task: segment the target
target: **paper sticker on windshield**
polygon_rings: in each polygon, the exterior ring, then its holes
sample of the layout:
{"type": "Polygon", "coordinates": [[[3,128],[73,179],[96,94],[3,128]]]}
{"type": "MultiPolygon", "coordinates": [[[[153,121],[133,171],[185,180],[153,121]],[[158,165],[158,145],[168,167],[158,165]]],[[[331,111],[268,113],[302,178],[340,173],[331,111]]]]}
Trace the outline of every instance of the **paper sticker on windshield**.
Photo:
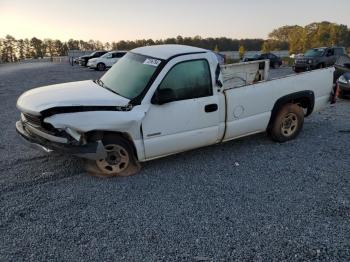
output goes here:
{"type": "Polygon", "coordinates": [[[156,67],[162,62],[160,60],[156,59],[147,58],[144,62],[143,64],[148,65],[150,65],[156,67]]]}

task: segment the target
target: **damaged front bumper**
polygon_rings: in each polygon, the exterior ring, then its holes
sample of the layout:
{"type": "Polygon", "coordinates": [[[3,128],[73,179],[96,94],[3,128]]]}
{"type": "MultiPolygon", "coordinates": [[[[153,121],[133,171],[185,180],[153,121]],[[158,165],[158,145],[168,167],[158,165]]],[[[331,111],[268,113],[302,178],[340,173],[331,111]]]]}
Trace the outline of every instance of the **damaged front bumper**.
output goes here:
{"type": "Polygon", "coordinates": [[[16,124],[16,129],[19,134],[28,142],[32,145],[38,147],[46,152],[50,152],[53,151],[61,153],[75,155],[84,158],[94,160],[101,159],[105,158],[107,154],[101,141],[89,142],[83,145],[76,145],[70,144],[67,138],[60,137],[51,135],[36,128],[26,124],[19,120],[16,124]]]}

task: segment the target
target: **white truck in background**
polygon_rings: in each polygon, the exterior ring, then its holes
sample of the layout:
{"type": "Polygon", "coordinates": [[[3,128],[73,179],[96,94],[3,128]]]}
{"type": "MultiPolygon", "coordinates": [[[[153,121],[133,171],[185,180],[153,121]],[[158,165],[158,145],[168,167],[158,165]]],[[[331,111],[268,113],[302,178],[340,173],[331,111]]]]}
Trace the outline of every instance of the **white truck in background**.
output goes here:
{"type": "Polygon", "coordinates": [[[220,66],[216,57],[211,51],[193,47],[177,45],[162,45],[137,48],[129,52],[105,74],[100,79],[60,84],[33,89],[21,95],[16,104],[21,113],[21,120],[16,123],[17,131],[27,140],[48,151],[61,151],[89,159],[89,171],[105,176],[126,176],[136,173],[140,167],[139,163],[157,158],[254,134],[267,131],[273,140],[283,142],[296,138],[303,127],[304,117],[327,106],[331,97],[333,81],[333,67],[280,78],[268,81],[268,61],[262,61],[220,66]]]}
{"type": "Polygon", "coordinates": [[[103,71],[111,67],[123,57],[127,52],[125,51],[111,51],[99,57],[89,59],[87,63],[87,65],[90,69],[94,69],[99,71],[103,71]]]}

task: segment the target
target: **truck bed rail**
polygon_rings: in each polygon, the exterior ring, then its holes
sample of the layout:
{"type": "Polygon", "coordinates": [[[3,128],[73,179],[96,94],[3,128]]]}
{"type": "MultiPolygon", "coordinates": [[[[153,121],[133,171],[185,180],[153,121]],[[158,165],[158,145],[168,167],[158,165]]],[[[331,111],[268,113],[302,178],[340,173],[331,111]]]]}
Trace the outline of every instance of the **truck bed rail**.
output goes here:
{"type": "Polygon", "coordinates": [[[221,71],[223,79],[224,85],[225,87],[232,88],[239,87],[247,85],[261,81],[267,81],[269,74],[269,60],[259,60],[257,61],[245,62],[225,65],[221,65],[221,71]]]}

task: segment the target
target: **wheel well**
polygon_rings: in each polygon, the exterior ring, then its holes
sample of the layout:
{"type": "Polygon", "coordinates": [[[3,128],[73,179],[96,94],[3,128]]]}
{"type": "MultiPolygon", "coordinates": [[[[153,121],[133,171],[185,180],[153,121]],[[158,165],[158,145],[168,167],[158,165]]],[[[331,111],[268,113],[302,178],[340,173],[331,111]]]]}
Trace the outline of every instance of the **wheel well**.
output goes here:
{"type": "Polygon", "coordinates": [[[117,136],[118,136],[126,140],[131,146],[133,150],[135,156],[137,160],[138,158],[136,147],[134,143],[133,142],[132,138],[128,133],[124,132],[103,131],[90,131],[86,133],[85,134],[85,139],[88,141],[94,141],[103,140],[103,139],[106,135],[117,136]]]}
{"type": "Polygon", "coordinates": [[[271,112],[271,118],[270,116],[269,127],[272,123],[272,122],[281,108],[285,105],[289,103],[297,104],[301,107],[307,110],[305,116],[305,117],[309,116],[312,112],[314,108],[314,104],[315,100],[314,93],[313,91],[303,91],[299,92],[293,93],[283,97],[279,98],[274,105],[274,106],[271,112]]]}

